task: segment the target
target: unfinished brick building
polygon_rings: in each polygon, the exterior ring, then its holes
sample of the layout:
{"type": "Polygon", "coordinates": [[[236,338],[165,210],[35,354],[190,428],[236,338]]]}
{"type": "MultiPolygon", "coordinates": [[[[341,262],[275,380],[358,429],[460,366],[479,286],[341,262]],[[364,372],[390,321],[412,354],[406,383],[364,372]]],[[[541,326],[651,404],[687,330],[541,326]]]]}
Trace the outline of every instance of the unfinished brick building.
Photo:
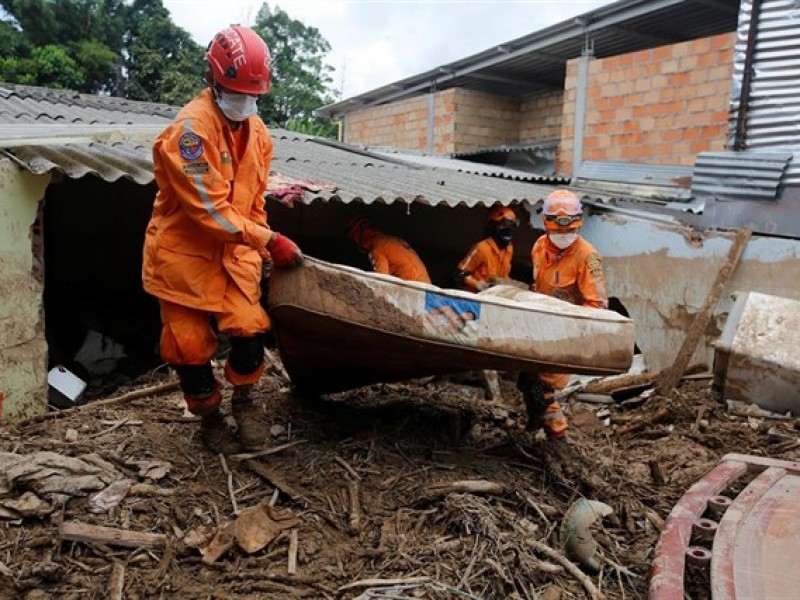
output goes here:
{"type": "Polygon", "coordinates": [[[725,150],[728,140],[739,0],[724,0],[717,2],[625,0],[464,59],[322,108],[319,113],[343,120],[343,142],[455,156],[490,155],[501,151],[508,158],[516,151],[551,150],[553,158],[546,166],[552,173],[574,175],[581,161],[618,161],[691,166],[700,152],[725,150]]]}

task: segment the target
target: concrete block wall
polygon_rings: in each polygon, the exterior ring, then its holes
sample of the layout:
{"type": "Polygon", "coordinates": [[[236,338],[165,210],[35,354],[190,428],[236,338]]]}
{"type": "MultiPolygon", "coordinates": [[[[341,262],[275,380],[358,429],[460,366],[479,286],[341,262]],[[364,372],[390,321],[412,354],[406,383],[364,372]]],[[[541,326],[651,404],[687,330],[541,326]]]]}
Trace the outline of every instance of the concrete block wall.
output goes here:
{"type": "MultiPolygon", "coordinates": [[[[728,130],[729,102],[733,68],[733,51],[736,33],[728,33],[711,37],[590,61],[583,152],[583,159],[683,165],[692,165],[697,154],[704,151],[721,151],[725,149],[728,130]]],[[[562,173],[571,173],[574,142],[574,121],[578,58],[568,62],[567,67],[558,169],[562,173]]]]}
{"type": "Polygon", "coordinates": [[[561,135],[563,115],[564,95],[564,90],[555,90],[539,93],[524,99],[520,104],[520,120],[518,142],[522,143],[532,141],[538,141],[552,139],[558,139],[561,135]]]}

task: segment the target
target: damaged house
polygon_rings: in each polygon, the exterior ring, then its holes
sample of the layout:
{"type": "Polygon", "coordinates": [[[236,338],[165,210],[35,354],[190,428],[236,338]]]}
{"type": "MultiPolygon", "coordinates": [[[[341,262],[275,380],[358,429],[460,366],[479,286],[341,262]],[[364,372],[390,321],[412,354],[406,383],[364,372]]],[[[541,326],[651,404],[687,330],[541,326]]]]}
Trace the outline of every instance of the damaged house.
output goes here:
{"type": "MultiPolygon", "coordinates": [[[[754,231],[695,351],[694,362],[709,365],[737,289],[800,299],[800,284],[789,275],[800,268],[800,211],[795,151],[800,93],[791,86],[800,22],[787,1],[769,0],[756,4],[734,1],[624,0],[509,43],[324,108],[319,112],[343,120],[343,143],[277,130],[268,208],[272,226],[296,238],[308,255],[365,268],[364,259],[343,236],[344,223],[355,214],[367,216],[383,229],[408,239],[426,262],[435,284],[450,287],[452,270],[468,246],[480,237],[486,208],[497,203],[513,206],[534,225],[517,232],[514,277],[530,281],[529,249],[538,234],[537,203],[558,185],[580,190],[592,211],[582,232],[602,252],[613,306],[636,321],[636,342],[649,369],[668,368],[729,253],[739,227],[754,231]]],[[[4,420],[19,420],[47,408],[47,371],[60,364],[85,375],[132,375],[157,366],[158,315],[156,303],[140,290],[141,243],[155,193],[149,152],[152,139],[176,113],[177,108],[12,85],[0,85],[0,282],[5,290],[0,308],[0,381],[4,420]]]]}

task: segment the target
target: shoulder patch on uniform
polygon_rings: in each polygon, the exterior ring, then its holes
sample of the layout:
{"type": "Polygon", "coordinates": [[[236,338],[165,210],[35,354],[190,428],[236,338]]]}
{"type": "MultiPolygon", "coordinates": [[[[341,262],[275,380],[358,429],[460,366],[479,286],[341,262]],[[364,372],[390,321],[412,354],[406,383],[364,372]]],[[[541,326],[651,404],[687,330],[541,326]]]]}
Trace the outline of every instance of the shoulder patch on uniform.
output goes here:
{"type": "Polygon", "coordinates": [[[197,162],[193,163],[187,163],[182,166],[183,171],[188,175],[201,174],[207,174],[209,171],[209,163],[205,162],[197,162]]]}
{"type": "Polygon", "coordinates": [[[203,140],[196,134],[188,131],[181,136],[178,142],[180,154],[185,160],[195,160],[203,154],[203,140]]]}
{"type": "Polygon", "coordinates": [[[587,257],[586,264],[587,269],[594,275],[599,275],[602,271],[602,267],[600,255],[596,253],[592,253],[587,257]]]}

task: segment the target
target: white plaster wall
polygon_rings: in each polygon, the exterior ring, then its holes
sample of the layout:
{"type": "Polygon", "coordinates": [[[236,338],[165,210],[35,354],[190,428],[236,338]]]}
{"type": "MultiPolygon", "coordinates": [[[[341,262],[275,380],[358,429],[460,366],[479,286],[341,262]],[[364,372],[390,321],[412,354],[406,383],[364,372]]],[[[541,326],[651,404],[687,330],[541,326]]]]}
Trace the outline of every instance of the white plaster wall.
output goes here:
{"type": "Polygon", "coordinates": [[[51,178],[21,170],[10,161],[3,158],[0,162],[0,390],[4,395],[2,421],[15,421],[43,412],[47,404],[46,372],[47,362],[47,349],[41,317],[42,301],[42,286],[33,275],[34,259],[32,250],[31,229],[36,217],[39,202],[43,197],[51,178]]]}
{"type": "MultiPolygon", "coordinates": [[[[603,256],[609,295],[619,298],[635,322],[637,343],[644,354],[648,369],[659,370],[671,365],[683,341],[694,316],[701,307],[733,242],[734,232],[693,232],[690,228],[656,223],[639,219],[606,214],[588,217],[582,232],[603,256]]],[[[713,343],[720,335],[733,304],[733,292],[738,291],[752,291],[800,300],[800,240],[753,236],[742,254],[741,260],[714,311],[714,318],[693,357],[693,361],[711,367],[713,360],[713,343]]]]}

